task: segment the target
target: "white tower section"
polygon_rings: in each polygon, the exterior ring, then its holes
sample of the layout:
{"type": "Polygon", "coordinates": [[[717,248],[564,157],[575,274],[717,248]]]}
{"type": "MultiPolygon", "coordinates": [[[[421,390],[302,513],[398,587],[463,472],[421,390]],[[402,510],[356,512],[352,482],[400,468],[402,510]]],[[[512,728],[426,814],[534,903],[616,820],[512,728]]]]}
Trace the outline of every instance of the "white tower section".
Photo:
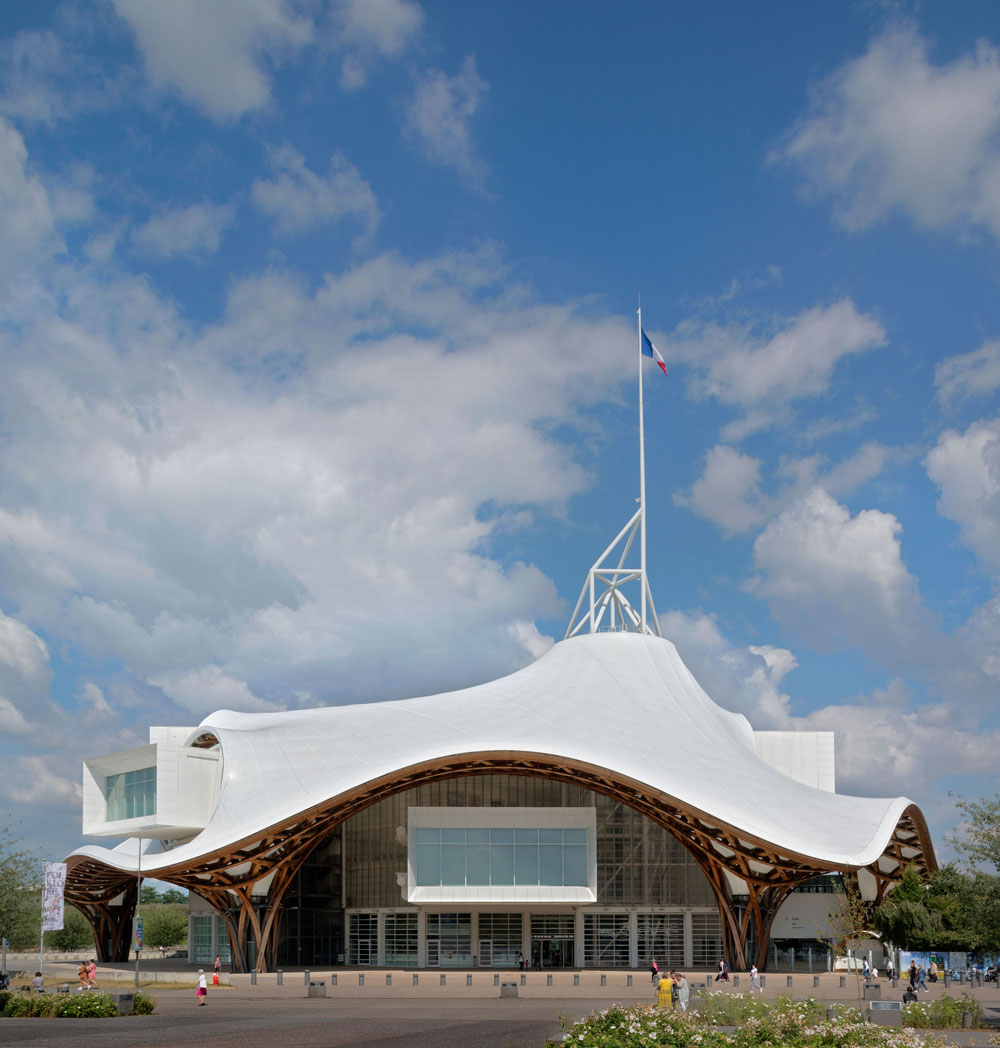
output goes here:
{"type": "Polygon", "coordinates": [[[641,307],[637,319],[638,359],[639,471],[640,487],[639,508],[633,516],[589,571],[565,635],[565,640],[584,632],[623,631],[661,636],[646,570],[644,427],[641,307]],[[625,566],[630,554],[637,534],[639,538],[639,568],[625,566]],[[630,602],[625,591],[626,586],[634,593],[638,589],[638,611],[630,602]],[[619,559],[614,563],[616,552],[619,559]]]}

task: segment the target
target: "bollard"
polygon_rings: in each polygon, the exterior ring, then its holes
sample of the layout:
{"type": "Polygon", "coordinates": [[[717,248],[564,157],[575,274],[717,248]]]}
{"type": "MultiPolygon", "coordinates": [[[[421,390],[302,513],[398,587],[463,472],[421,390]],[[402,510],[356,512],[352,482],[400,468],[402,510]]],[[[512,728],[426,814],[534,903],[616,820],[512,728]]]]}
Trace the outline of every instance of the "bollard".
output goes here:
{"type": "Polygon", "coordinates": [[[607,978],[606,974],[602,973],[601,976],[601,986],[604,987],[607,985],[607,978]]]}
{"type": "Polygon", "coordinates": [[[468,986],[472,986],[472,974],[467,972],[466,977],[466,985],[468,986]]]}
{"type": "Polygon", "coordinates": [[[446,974],[442,973],[440,976],[440,985],[445,987],[446,983],[446,974]]]}
{"type": "Polygon", "coordinates": [[[499,973],[494,973],[493,978],[493,983],[494,987],[500,986],[500,977],[499,973]]]}
{"type": "Polygon", "coordinates": [[[819,987],[820,983],[819,977],[814,975],[813,978],[812,984],[814,988],[819,987]]]}
{"type": "Polygon", "coordinates": [[[962,1015],[963,1023],[963,1029],[972,1029],[972,1013],[969,1011],[963,1011],[962,1015]]]}
{"type": "Polygon", "coordinates": [[[632,987],[633,985],[633,975],[628,973],[627,978],[627,987],[632,987]]]}
{"type": "Polygon", "coordinates": [[[276,983],[279,987],[283,985],[283,970],[278,969],[276,973],[276,983]]]}
{"type": "Polygon", "coordinates": [[[520,976],[520,985],[522,986],[526,986],[526,975],[522,973],[520,976]]]}
{"type": "Polygon", "coordinates": [[[386,973],[385,978],[385,984],[388,988],[392,986],[392,977],[391,973],[386,973]]]}
{"type": "Polygon", "coordinates": [[[786,977],[786,987],[792,988],[793,984],[793,977],[790,975],[786,977]]]}
{"type": "Polygon", "coordinates": [[[766,985],[766,976],[762,974],[760,976],[760,986],[762,990],[766,985]]]}
{"type": "Polygon", "coordinates": [[[546,977],[546,986],[553,986],[553,977],[551,973],[548,973],[546,977]]]}
{"type": "Polygon", "coordinates": [[[337,986],[338,975],[334,972],[335,973],[331,973],[331,986],[337,986]]]}
{"type": "Polygon", "coordinates": [[[365,985],[365,973],[359,973],[358,980],[358,984],[360,988],[365,985]]]}
{"type": "Polygon", "coordinates": [[[412,977],[412,986],[419,986],[419,975],[415,972],[412,977]]]}
{"type": "Polygon", "coordinates": [[[839,978],[839,984],[840,988],[845,988],[846,984],[846,977],[842,975],[839,978]]]}
{"type": "Polygon", "coordinates": [[[257,973],[255,970],[250,973],[250,982],[251,986],[257,986],[257,973]]]}
{"type": "Polygon", "coordinates": [[[311,981],[311,975],[308,969],[304,971],[304,985],[308,987],[311,981]]]}
{"type": "Polygon", "coordinates": [[[733,985],[734,989],[738,989],[740,984],[739,983],[739,979],[740,979],[739,975],[733,974],[733,985]]]}
{"type": "Polygon", "coordinates": [[[574,977],[573,986],[580,986],[580,978],[579,973],[574,973],[574,977]]]}

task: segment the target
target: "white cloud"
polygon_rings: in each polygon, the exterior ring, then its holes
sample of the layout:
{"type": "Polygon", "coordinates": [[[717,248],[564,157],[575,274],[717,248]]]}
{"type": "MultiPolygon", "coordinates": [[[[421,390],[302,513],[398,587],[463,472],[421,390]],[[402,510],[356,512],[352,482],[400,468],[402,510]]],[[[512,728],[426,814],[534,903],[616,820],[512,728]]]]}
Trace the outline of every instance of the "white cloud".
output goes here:
{"type": "Polygon", "coordinates": [[[802,458],[782,458],[777,469],[778,488],[772,495],[763,491],[761,473],[762,461],[725,445],[717,445],[708,452],[704,471],[688,493],[675,496],[675,504],[685,506],[730,534],[751,530],[793,503],[808,489],[819,486],[830,495],[846,495],[881,473],[891,455],[891,450],[875,441],[862,446],[852,455],[831,466],[819,455],[802,458]]]}
{"type": "Polygon", "coordinates": [[[151,682],[162,689],[173,701],[184,708],[202,716],[219,709],[225,709],[249,712],[267,712],[283,708],[279,705],[264,701],[253,694],[246,683],[229,676],[217,666],[207,665],[186,673],[167,674],[151,678],[151,682]]]}
{"type": "Polygon", "coordinates": [[[291,234],[314,228],[319,224],[337,221],[346,217],[355,217],[362,221],[366,234],[371,234],[381,218],[375,194],[353,164],[339,152],[331,157],[328,175],[324,178],[309,170],[303,157],[287,143],[271,152],[271,162],[276,174],[272,180],[258,179],[253,182],[252,192],[255,206],[274,220],[278,233],[291,234]]]}
{"type": "Polygon", "coordinates": [[[25,738],[39,734],[50,709],[47,699],[52,676],[47,646],[41,638],[22,622],[0,611],[0,737],[25,738]]]}
{"type": "Polygon", "coordinates": [[[928,455],[925,463],[928,474],[940,489],[939,512],[959,525],[963,540],[994,572],[1000,572],[1000,418],[976,422],[964,432],[949,430],[940,437],[936,446],[928,455]]]}
{"type": "Polygon", "coordinates": [[[113,720],[116,715],[100,687],[92,682],[86,682],[80,689],[75,697],[85,716],[89,718],[97,718],[103,720],[113,720]]]}
{"type": "Polygon", "coordinates": [[[676,504],[686,506],[699,515],[712,521],[727,532],[743,532],[761,523],[769,514],[767,503],[761,492],[760,483],[761,459],[753,458],[725,445],[717,445],[708,452],[704,473],[694,484],[689,494],[675,497],[676,504]]]}
{"type": "Polygon", "coordinates": [[[489,86],[478,76],[475,58],[469,55],[459,73],[451,77],[438,70],[431,70],[417,86],[415,96],[406,114],[406,132],[422,146],[429,158],[445,166],[452,167],[479,183],[485,173],[485,166],[476,153],[472,140],[469,126],[489,86]]]}
{"type": "Polygon", "coordinates": [[[771,331],[761,334],[747,326],[685,323],[675,331],[669,342],[672,355],[687,362],[693,375],[691,391],[696,398],[714,397],[724,404],[746,410],[745,417],[723,434],[727,440],[741,439],[755,431],[771,425],[785,413],[786,406],[800,398],[815,397],[828,391],[834,369],[843,358],[886,344],[885,329],[872,317],[858,312],[853,302],[845,298],[828,307],[817,306],[792,318],[775,320],[771,331]]]}
{"type": "Polygon", "coordinates": [[[349,50],[342,63],[341,84],[345,89],[352,90],[364,85],[367,77],[367,68],[372,56],[395,57],[402,53],[417,37],[423,25],[424,13],[419,5],[405,0],[341,0],[335,14],[338,43],[349,50]]]}
{"type": "Polygon", "coordinates": [[[895,516],[876,510],[863,510],[854,516],[822,489],[813,488],[770,523],[754,542],[754,560],[760,574],[753,582],[753,592],[766,599],[774,618],[807,639],[817,651],[828,652],[847,646],[856,647],[893,667],[914,659],[919,666],[942,654],[946,639],[935,633],[935,626],[920,597],[916,579],[905,568],[899,542],[901,526],[895,516]]]}
{"type": "Polygon", "coordinates": [[[179,94],[216,121],[232,120],[269,102],[270,82],[264,59],[274,63],[310,44],[315,36],[314,24],[288,0],[213,0],[208,4],[195,0],[171,0],[169,4],[149,3],[145,0],[112,0],[118,14],[128,22],[142,50],[149,79],[159,88],[175,88],[179,94]]]}
{"type": "Polygon", "coordinates": [[[865,55],[846,63],[817,88],[808,114],[793,128],[786,144],[771,157],[800,166],[810,192],[833,198],[836,221],[849,230],[865,229],[899,209],[921,227],[937,229],[966,225],[980,225],[1000,235],[1000,63],[995,47],[981,39],[974,52],[941,66],[930,61],[926,43],[910,23],[895,26],[872,41],[865,55]]]}
{"type": "Polygon", "coordinates": [[[937,364],[935,372],[935,384],[940,399],[946,403],[962,399],[991,395],[1000,387],[1000,340],[992,340],[973,352],[944,359],[937,364]]]}
{"type": "Polygon", "coordinates": [[[4,285],[30,271],[32,266],[62,247],[54,232],[52,207],[47,193],[39,179],[27,171],[27,151],[22,136],[6,121],[0,118],[0,292],[4,285]]]}
{"type": "Polygon", "coordinates": [[[234,208],[229,205],[215,205],[206,201],[184,207],[162,208],[132,233],[131,244],[139,253],[164,259],[180,255],[201,256],[213,253],[218,249],[223,232],[234,220],[234,208]]]}
{"type": "Polygon", "coordinates": [[[51,757],[35,756],[17,756],[6,763],[6,767],[0,775],[0,791],[10,799],[20,804],[29,805],[35,810],[51,806],[71,806],[78,808],[82,800],[82,787],[80,783],[60,775],[53,767],[51,757]]]}

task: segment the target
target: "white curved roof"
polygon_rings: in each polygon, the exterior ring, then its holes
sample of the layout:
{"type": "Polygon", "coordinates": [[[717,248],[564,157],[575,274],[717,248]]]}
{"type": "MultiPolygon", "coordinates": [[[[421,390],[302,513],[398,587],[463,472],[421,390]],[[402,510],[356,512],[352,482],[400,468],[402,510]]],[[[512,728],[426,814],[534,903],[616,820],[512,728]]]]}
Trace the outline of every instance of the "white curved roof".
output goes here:
{"type": "MultiPolygon", "coordinates": [[[[814,789],[782,775],[758,758],[748,720],[716,705],[688,671],[671,641],[635,633],[586,634],[557,644],[536,662],[504,678],[456,692],[406,700],[261,714],[220,711],[205,718],[197,732],[212,731],[220,741],[224,764],[219,803],[207,827],[192,840],[168,852],[143,855],[142,872],[149,875],[224,849],[368,782],[417,764],[459,754],[511,751],[545,754],[594,765],[634,779],[781,851],[806,856],[828,867],[865,867],[880,856],[910,800],[849,797],[814,789]]],[[[136,870],[135,848],[108,849],[89,845],[74,853],[122,870],[136,870]]]]}

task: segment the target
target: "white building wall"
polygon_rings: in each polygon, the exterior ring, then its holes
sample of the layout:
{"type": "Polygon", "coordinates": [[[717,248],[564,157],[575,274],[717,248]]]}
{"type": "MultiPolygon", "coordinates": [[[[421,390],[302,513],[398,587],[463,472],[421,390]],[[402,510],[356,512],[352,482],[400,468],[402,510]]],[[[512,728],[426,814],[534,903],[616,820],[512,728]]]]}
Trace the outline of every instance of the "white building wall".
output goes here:
{"type": "Polygon", "coordinates": [[[835,792],[835,736],[833,732],[754,731],[757,754],[766,764],[797,782],[831,793],[835,792]]]}

